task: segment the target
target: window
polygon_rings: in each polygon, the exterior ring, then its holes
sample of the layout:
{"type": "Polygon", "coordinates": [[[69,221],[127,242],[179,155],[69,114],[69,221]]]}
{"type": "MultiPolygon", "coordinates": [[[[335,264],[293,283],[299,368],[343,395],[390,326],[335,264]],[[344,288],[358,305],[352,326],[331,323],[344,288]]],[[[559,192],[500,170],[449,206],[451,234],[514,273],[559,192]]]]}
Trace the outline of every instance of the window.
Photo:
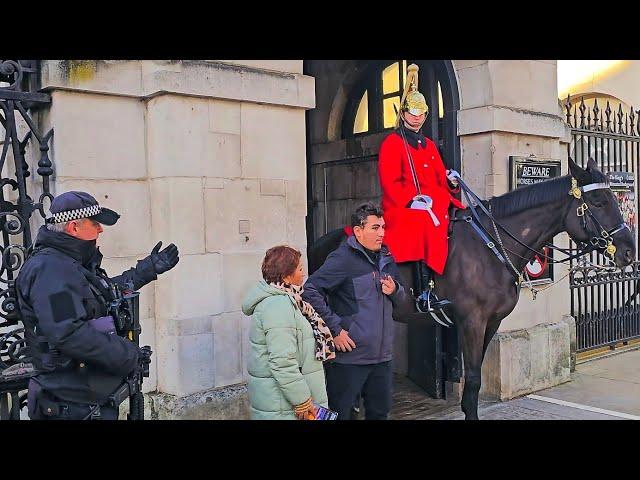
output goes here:
{"type": "Polygon", "coordinates": [[[383,128],[385,129],[394,127],[396,117],[396,112],[400,106],[400,101],[404,84],[404,80],[406,73],[406,59],[401,62],[395,62],[385,68],[382,72],[382,98],[383,128]]]}
{"type": "Polygon", "coordinates": [[[365,91],[359,103],[353,127],[353,132],[354,134],[366,132],[368,131],[368,91],[365,91]]]}
{"type": "MultiPolygon", "coordinates": [[[[372,67],[359,86],[354,89],[355,94],[351,99],[345,115],[345,119],[343,127],[343,136],[347,137],[367,133],[375,133],[394,128],[405,81],[407,67],[411,62],[407,60],[381,62],[372,67]]],[[[430,109],[430,114],[436,111],[431,104],[426,89],[425,76],[421,70],[419,74],[419,89],[425,96],[430,109]]],[[[437,87],[438,105],[437,112],[439,120],[444,118],[444,108],[440,84],[437,80],[437,87]]]]}

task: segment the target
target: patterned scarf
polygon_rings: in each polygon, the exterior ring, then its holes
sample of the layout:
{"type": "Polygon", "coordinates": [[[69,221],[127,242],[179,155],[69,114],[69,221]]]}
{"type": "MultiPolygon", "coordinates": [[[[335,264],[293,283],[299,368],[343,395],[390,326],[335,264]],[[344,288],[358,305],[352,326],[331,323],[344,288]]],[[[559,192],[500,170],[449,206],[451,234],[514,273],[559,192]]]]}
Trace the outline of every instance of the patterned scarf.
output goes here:
{"type": "Polygon", "coordinates": [[[272,283],[269,284],[285,292],[293,300],[295,304],[311,325],[315,341],[315,358],[320,361],[326,361],[335,358],[335,346],[332,334],[322,318],[321,318],[310,304],[302,299],[302,294],[304,290],[302,286],[291,285],[286,283],[272,283]]]}

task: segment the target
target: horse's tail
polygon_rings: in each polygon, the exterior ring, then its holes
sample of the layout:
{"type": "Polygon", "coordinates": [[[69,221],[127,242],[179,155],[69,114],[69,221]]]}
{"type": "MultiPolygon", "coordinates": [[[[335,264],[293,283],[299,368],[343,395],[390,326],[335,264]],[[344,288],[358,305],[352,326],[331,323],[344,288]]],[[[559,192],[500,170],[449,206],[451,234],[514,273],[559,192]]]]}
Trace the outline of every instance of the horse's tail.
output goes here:
{"type": "Polygon", "coordinates": [[[325,261],[327,257],[332,251],[336,249],[347,236],[347,234],[344,228],[340,228],[331,231],[321,237],[308,248],[307,257],[308,255],[308,265],[309,275],[313,274],[316,270],[320,268],[325,261]]]}

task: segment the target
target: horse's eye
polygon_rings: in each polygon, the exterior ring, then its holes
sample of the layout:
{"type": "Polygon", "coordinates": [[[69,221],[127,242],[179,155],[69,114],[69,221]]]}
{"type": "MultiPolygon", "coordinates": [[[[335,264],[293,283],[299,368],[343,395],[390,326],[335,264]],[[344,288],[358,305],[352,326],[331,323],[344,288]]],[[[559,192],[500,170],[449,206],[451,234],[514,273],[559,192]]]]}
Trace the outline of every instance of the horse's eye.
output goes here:
{"type": "Polygon", "coordinates": [[[606,205],[608,201],[607,197],[599,193],[595,195],[592,201],[593,206],[598,208],[602,207],[606,205]]]}

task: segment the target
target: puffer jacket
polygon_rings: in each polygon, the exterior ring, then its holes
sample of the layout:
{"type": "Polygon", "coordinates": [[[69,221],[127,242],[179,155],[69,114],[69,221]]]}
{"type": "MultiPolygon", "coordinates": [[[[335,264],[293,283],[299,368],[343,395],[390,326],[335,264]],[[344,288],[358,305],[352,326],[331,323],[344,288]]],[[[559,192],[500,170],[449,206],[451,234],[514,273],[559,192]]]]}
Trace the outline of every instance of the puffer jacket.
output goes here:
{"type": "Polygon", "coordinates": [[[253,315],[249,334],[250,344],[250,352],[248,362],[248,390],[251,409],[251,418],[261,420],[295,420],[294,406],[303,403],[311,396],[316,403],[328,407],[323,363],[315,358],[315,341],[311,326],[294,302],[284,291],[269,285],[262,280],[246,294],[242,307],[243,312],[247,315],[253,315]]]}

